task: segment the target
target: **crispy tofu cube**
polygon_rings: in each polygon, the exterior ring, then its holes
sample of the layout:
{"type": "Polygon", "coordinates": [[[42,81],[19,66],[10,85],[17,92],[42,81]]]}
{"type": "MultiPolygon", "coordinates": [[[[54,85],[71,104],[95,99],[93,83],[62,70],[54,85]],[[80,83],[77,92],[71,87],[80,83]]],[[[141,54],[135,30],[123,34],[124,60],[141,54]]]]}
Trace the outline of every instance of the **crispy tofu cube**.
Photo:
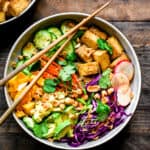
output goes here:
{"type": "Polygon", "coordinates": [[[89,47],[95,49],[97,49],[98,48],[97,41],[99,37],[91,32],[91,31],[88,30],[86,31],[85,32],[81,38],[82,43],[83,43],[89,47]]]}
{"type": "Polygon", "coordinates": [[[90,62],[82,64],[77,64],[78,71],[80,75],[81,76],[85,76],[92,75],[96,74],[100,72],[99,64],[96,62],[90,62]]]}
{"type": "Polygon", "coordinates": [[[123,49],[118,40],[114,37],[109,37],[107,41],[110,46],[111,46],[113,50],[112,59],[114,59],[121,55],[123,51],[123,49]]]}
{"type": "Polygon", "coordinates": [[[6,19],[5,13],[1,11],[0,14],[0,22],[4,22],[6,19]]]}
{"type": "Polygon", "coordinates": [[[10,2],[9,9],[8,7],[9,14],[11,14],[13,16],[18,16],[21,12],[27,8],[30,2],[30,0],[11,0],[10,2]]]}
{"type": "Polygon", "coordinates": [[[31,115],[31,111],[35,106],[35,102],[29,102],[27,103],[22,106],[25,113],[29,115],[31,115]]]}
{"type": "Polygon", "coordinates": [[[94,27],[90,27],[89,30],[91,32],[96,35],[100,38],[106,40],[107,36],[107,34],[106,33],[101,31],[97,28],[93,26],[94,27]]]}
{"type": "Polygon", "coordinates": [[[110,60],[109,55],[106,51],[98,50],[97,51],[93,53],[93,57],[96,62],[98,62],[103,72],[110,64],[110,60]]]}
{"type": "Polygon", "coordinates": [[[85,62],[91,62],[93,60],[92,55],[93,51],[94,52],[96,51],[91,48],[89,48],[85,45],[83,45],[79,47],[76,51],[77,55],[85,62]]]}
{"type": "Polygon", "coordinates": [[[128,56],[124,53],[122,53],[121,56],[120,56],[113,61],[110,65],[111,68],[113,68],[120,62],[124,60],[129,60],[128,56]]]}

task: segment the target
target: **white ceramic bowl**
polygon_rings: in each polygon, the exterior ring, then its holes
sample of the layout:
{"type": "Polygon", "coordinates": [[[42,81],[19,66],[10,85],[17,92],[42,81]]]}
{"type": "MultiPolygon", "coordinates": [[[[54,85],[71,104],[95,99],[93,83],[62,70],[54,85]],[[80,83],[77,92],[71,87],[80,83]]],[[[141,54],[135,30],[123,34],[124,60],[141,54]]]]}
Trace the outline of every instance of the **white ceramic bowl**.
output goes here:
{"type": "MultiPolygon", "coordinates": [[[[107,21],[98,17],[94,17],[88,24],[94,24],[101,28],[108,33],[108,34],[113,35],[118,38],[124,49],[130,58],[135,68],[135,73],[133,81],[131,86],[134,93],[134,97],[131,103],[127,108],[126,111],[129,115],[129,113],[134,113],[139,101],[140,94],[141,88],[141,72],[139,62],[135,52],[132,46],[125,36],[113,25],[107,21]]],[[[26,30],[25,30],[17,40],[12,47],[10,52],[6,63],[4,76],[6,76],[10,71],[11,73],[12,69],[10,66],[10,63],[15,60],[16,60],[17,56],[24,45],[32,36],[36,31],[42,28],[56,24],[59,25],[59,23],[66,19],[73,19],[77,21],[79,21],[85,17],[89,15],[87,14],[73,12],[69,12],[67,13],[62,13],[50,16],[38,21],[32,25],[26,30]]],[[[13,115],[14,117],[17,122],[22,128],[22,129],[32,137],[38,141],[52,147],[63,149],[86,149],[94,147],[102,144],[110,140],[111,139],[121,131],[127,124],[131,118],[132,117],[129,117],[120,125],[106,134],[106,135],[95,141],[92,141],[75,148],[69,146],[65,143],[54,142],[52,143],[46,140],[35,137],[31,131],[25,127],[21,120],[16,117],[14,113],[13,115]]],[[[10,106],[12,101],[11,100],[6,87],[5,88],[5,93],[6,99],[8,106],[10,106]]]]}

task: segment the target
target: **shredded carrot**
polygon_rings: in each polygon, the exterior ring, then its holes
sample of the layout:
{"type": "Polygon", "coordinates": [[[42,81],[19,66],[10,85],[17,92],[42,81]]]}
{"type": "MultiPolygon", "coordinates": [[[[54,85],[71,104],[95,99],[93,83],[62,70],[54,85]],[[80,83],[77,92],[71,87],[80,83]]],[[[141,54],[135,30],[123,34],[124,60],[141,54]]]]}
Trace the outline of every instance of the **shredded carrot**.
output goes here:
{"type": "Polygon", "coordinates": [[[46,71],[48,73],[56,77],[58,77],[60,69],[61,69],[61,66],[58,64],[54,62],[53,61],[51,65],[50,65],[46,71]]]}
{"type": "Polygon", "coordinates": [[[42,59],[45,61],[48,61],[50,58],[48,56],[44,55],[42,55],[41,58],[42,59]]]}
{"type": "Polygon", "coordinates": [[[51,63],[59,69],[61,69],[61,66],[55,62],[53,62],[51,63]]]}
{"type": "Polygon", "coordinates": [[[72,79],[73,85],[78,85],[79,88],[82,89],[82,87],[80,83],[76,74],[72,74],[72,79]]]}
{"type": "Polygon", "coordinates": [[[56,78],[56,77],[47,72],[44,72],[42,76],[43,78],[47,79],[48,78],[52,79],[56,78]]]}
{"type": "Polygon", "coordinates": [[[62,57],[58,57],[58,60],[62,61],[66,60],[62,57]]]}

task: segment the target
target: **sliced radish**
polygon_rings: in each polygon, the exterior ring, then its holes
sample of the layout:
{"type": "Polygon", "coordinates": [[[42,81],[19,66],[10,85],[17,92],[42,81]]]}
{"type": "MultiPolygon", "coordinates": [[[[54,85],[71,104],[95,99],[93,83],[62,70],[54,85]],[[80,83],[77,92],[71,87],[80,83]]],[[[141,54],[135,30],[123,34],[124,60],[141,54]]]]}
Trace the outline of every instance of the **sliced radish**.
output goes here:
{"type": "Polygon", "coordinates": [[[131,100],[134,96],[134,95],[131,89],[132,88],[129,88],[126,94],[130,96],[131,100]]]}
{"type": "Polygon", "coordinates": [[[122,89],[121,91],[125,93],[129,88],[129,81],[127,77],[122,73],[118,73],[114,74],[111,80],[112,86],[115,90],[122,89]]]}
{"type": "Polygon", "coordinates": [[[131,101],[133,97],[133,94],[131,89],[130,86],[126,93],[123,93],[125,92],[121,90],[123,89],[118,89],[117,94],[117,101],[120,106],[124,106],[124,107],[128,105],[129,105],[129,104],[131,101]]]}
{"type": "Polygon", "coordinates": [[[117,99],[118,105],[119,105],[124,107],[129,105],[131,101],[131,99],[129,95],[128,94],[120,93],[122,92],[117,92],[117,99]]]}
{"type": "Polygon", "coordinates": [[[118,91],[125,94],[125,92],[126,94],[129,89],[130,88],[129,85],[123,85],[119,87],[118,87],[117,91],[118,91]]]}
{"type": "Polygon", "coordinates": [[[132,63],[127,60],[124,60],[120,62],[116,65],[114,72],[117,73],[122,73],[126,75],[129,80],[129,81],[133,78],[134,72],[134,68],[132,64],[132,63]]]}

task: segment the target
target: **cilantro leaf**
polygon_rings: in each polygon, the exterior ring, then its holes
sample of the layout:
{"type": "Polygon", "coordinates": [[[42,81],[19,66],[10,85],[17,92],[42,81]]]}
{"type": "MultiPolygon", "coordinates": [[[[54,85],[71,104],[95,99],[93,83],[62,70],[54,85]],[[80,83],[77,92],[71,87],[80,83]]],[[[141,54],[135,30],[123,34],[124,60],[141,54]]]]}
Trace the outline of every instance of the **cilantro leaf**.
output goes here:
{"type": "Polygon", "coordinates": [[[106,89],[111,86],[110,76],[111,70],[112,69],[109,69],[105,70],[102,74],[102,76],[99,81],[99,84],[102,89],[106,89]]]}
{"type": "Polygon", "coordinates": [[[58,82],[53,81],[55,80],[49,79],[45,79],[43,89],[46,93],[50,93],[54,92],[58,83],[58,82]]]}
{"type": "Polygon", "coordinates": [[[67,65],[67,61],[65,60],[61,60],[63,61],[58,60],[57,63],[62,66],[63,66],[67,65]]]}
{"type": "Polygon", "coordinates": [[[60,71],[59,76],[60,79],[65,82],[66,81],[70,81],[71,80],[71,76],[74,72],[75,73],[76,70],[75,65],[71,64],[66,65],[68,66],[62,67],[64,68],[60,71]]]}
{"type": "Polygon", "coordinates": [[[97,119],[102,122],[106,120],[110,112],[110,107],[108,105],[101,103],[103,102],[98,101],[98,106],[97,104],[96,112],[98,115],[97,119]]]}
{"type": "Polygon", "coordinates": [[[98,46],[101,50],[105,50],[109,52],[108,53],[112,55],[112,47],[104,40],[99,38],[97,41],[98,46]]]}

